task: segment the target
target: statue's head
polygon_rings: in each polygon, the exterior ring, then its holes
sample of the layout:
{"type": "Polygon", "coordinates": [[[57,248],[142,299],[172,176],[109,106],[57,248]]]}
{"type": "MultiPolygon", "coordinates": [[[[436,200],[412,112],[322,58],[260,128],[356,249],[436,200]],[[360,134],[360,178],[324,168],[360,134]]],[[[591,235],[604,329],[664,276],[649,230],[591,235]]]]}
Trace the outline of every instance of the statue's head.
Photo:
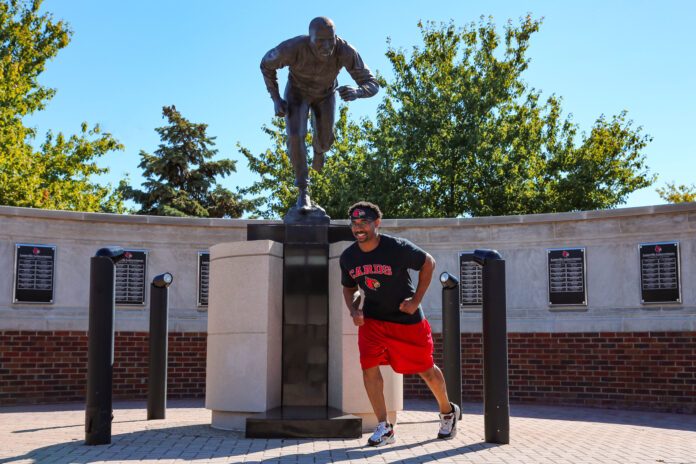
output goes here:
{"type": "Polygon", "coordinates": [[[323,59],[328,59],[332,54],[335,48],[336,44],[335,26],[332,20],[326,17],[317,17],[310,22],[309,31],[310,43],[315,55],[323,59]]]}

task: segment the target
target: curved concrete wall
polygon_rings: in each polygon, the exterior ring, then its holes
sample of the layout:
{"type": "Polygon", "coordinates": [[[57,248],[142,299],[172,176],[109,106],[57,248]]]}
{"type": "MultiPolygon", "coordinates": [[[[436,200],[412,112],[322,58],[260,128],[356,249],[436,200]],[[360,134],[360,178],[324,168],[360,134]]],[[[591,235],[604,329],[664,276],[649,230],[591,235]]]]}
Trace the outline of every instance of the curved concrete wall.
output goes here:
{"type": "MultiPolygon", "coordinates": [[[[435,332],[441,331],[439,272],[458,273],[457,251],[479,248],[497,248],[507,261],[508,332],[695,331],[696,324],[696,203],[587,212],[458,219],[387,219],[382,222],[382,232],[406,237],[430,252],[437,260],[435,278],[424,301],[424,307],[435,332]],[[640,304],[638,244],[656,241],[680,241],[682,303],[645,305],[640,304]],[[546,283],[546,248],[586,247],[588,303],[585,307],[549,307],[546,283]]],[[[246,225],[257,220],[178,218],[52,211],[0,206],[0,330],[87,330],[89,259],[99,247],[115,245],[149,251],[147,283],[157,274],[169,270],[175,278],[170,295],[170,330],[181,332],[204,332],[207,327],[207,311],[196,306],[197,278],[197,254],[219,243],[246,240],[246,225]],[[15,242],[57,246],[54,304],[13,304],[12,297],[15,242]]],[[[148,297],[144,306],[117,307],[116,330],[146,331],[148,327],[148,297]]],[[[480,309],[462,311],[462,332],[479,332],[481,323],[480,309]]]]}

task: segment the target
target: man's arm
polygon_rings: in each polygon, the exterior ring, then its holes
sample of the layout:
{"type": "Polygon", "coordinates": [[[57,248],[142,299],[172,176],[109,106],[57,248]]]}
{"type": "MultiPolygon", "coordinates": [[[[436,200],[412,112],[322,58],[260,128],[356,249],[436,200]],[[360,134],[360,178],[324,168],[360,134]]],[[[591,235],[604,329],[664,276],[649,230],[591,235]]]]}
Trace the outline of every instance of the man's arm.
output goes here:
{"type": "Polygon", "coordinates": [[[343,294],[344,300],[352,318],[355,326],[360,326],[364,324],[364,318],[363,311],[359,307],[361,298],[357,286],[351,288],[347,287],[343,287],[343,294]]]}
{"type": "Polygon", "coordinates": [[[415,294],[411,297],[404,300],[400,305],[399,310],[409,314],[414,314],[417,310],[431,282],[435,266],[435,260],[430,254],[426,253],[426,258],[424,263],[419,272],[418,282],[415,294]]]}

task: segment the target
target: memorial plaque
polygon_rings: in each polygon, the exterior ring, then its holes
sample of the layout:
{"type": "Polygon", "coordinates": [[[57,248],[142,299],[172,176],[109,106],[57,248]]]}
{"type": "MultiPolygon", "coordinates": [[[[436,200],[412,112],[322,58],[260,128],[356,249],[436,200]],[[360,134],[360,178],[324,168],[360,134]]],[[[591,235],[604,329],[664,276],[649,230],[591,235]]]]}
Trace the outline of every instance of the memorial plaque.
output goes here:
{"type": "Polygon", "coordinates": [[[548,249],[548,273],[549,305],[587,305],[585,266],[585,248],[565,248],[561,249],[548,249]]]}
{"type": "Polygon", "coordinates": [[[680,287],[680,273],[679,242],[668,242],[666,243],[649,243],[639,244],[640,267],[641,273],[641,299],[643,303],[656,303],[681,302],[680,287]]]}
{"type": "Polygon", "coordinates": [[[116,264],[115,288],[116,304],[121,305],[144,305],[146,285],[145,283],[147,267],[147,250],[125,250],[125,257],[116,264]]]}
{"type": "Polygon", "coordinates": [[[55,268],[56,246],[24,244],[17,243],[15,251],[14,296],[13,303],[53,303],[55,268]]]}
{"type": "Polygon", "coordinates": [[[460,279],[460,309],[471,307],[482,306],[482,269],[473,259],[474,255],[473,251],[459,251],[460,279]]]}
{"type": "Polygon", "coordinates": [[[209,278],[209,272],[210,256],[209,252],[198,251],[198,307],[208,307],[209,278]]]}

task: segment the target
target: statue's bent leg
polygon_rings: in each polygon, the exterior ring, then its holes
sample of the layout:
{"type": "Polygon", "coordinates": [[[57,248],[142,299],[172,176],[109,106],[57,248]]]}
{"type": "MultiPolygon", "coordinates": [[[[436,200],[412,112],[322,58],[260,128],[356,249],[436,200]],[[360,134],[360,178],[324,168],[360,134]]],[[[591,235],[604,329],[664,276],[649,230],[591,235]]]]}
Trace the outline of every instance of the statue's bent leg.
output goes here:
{"type": "Polygon", "coordinates": [[[324,155],[331,147],[335,139],[334,132],[335,106],[335,95],[333,92],[330,96],[318,102],[312,103],[311,108],[313,135],[313,169],[319,172],[323,168],[324,162],[324,155]]]}
{"type": "Polygon", "coordinates": [[[307,102],[288,87],[286,90],[285,95],[288,105],[288,109],[286,117],[287,144],[288,154],[295,170],[295,186],[306,188],[309,184],[309,175],[307,163],[307,151],[305,143],[309,109],[307,102]]]}

